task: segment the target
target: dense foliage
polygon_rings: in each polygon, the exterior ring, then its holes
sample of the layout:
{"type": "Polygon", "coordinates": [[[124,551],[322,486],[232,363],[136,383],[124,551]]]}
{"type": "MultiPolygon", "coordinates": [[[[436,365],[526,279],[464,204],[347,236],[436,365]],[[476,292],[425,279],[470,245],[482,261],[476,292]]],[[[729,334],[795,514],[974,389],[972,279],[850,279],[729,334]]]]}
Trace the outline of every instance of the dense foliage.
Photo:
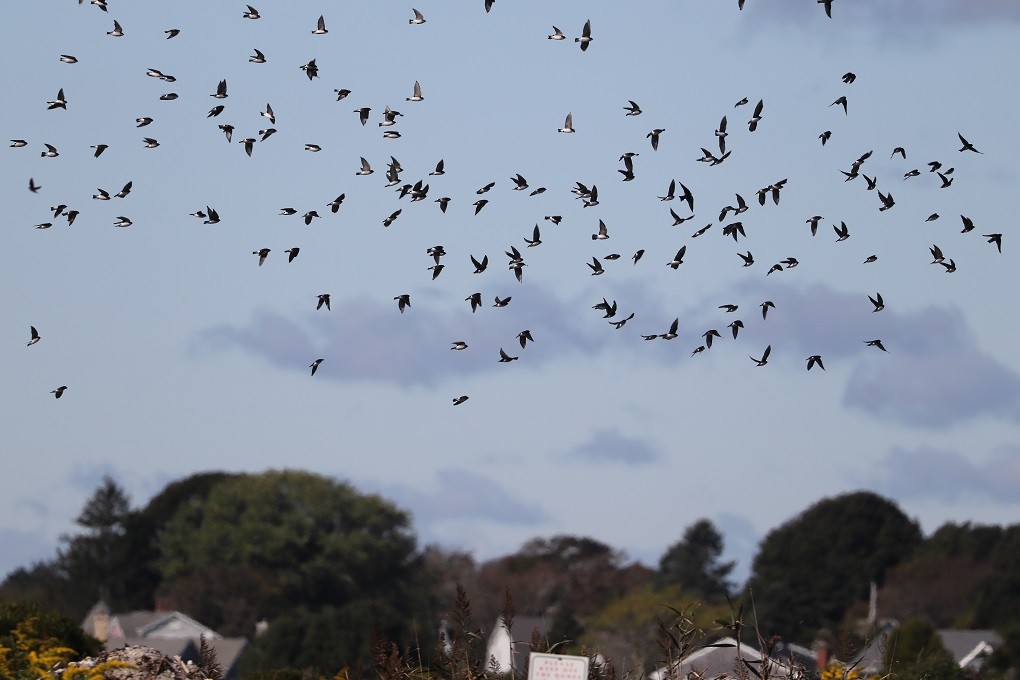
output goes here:
{"type": "Polygon", "coordinates": [[[219,610],[209,611],[207,623],[237,634],[251,629],[258,614],[271,622],[267,633],[256,639],[251,662],[262,668],[269,664],[337,670],[348,664],[370,663],[370,633],[374,628],[405,645],[429,633],[434,624],[423,611],[426,584],[421,582],[421,559],[408,515],[380,497],[360,494],[349,485],[303,471],[272,471],[260,474],[240,475],[221,481],[205,499],[181,505],[159,535],[160,568],[167,593],[192,594],[197,605],[204,594],[219,610]]]}
{"type": "Polygon", "coordinates": [[[922,534],[917,524],[905,516],[893,502],[870,492],[855,492],[820,501],[796,517],[769,532],[761,544],[753,563],[749,586],[760,621],[769,634],[777,634],[790,641],[812,640],[820,628],[830,626],[835,628],[853,603],[867,598],[870,581],[881,583],[888,569],[909,558],[922,543],[922,534]]]}
{"type": "Polygon", "coordinates": [[[52,668],[82,656],[96,653],[102,648],[98,641],[87,636],[74,621],[55,613],[41,610],[34,605],[25,603],[0,604],[0,678],[7,680],[35,680],[40,677],[48,677],[52,668]]]}
{"type": "MultiPolygon", "coordinates": [[[[542,630],[539,646],[574,653],[597,649],[627,672],[651,670],[661,661],[655,631],[668,607],[678,607],[711,638],[737,631],[712,624],[730,618],[731,562],[722,561],[723,538],[709,519],[695,520],[663,554],[656,571],[627,559],[622,552],[591,537],[563,535],[528,540],[513,554],[478,564],[469,553],[430,546],[419,550],[408,514],[380,497],[361,494],[346,483],[304,472],[274,471],[258,474],[202,473],[171,483],[142,508],[133,509],[126,494],[112,478],[104,478],[77,516],[78,532],[62,537],[55,559],[11,572],[0,586],[0,602],[26,601],[68,617],[58,633],[52,617],[20,615],[0,619],[0,633],[17,630],[21,640],[48,640],[49,648],[84,649],[77,622],[100,597],[116,612],[153,608],[156,600],[184,612],[225,635],[248,637],[253,644],[244,661],[246,677],[368,675],[381,638],[396,644],[398,658],[439,669],[451,662],[438,650],[440,621],[456,630],[458,608],[472,614],[471,640],[483,640],[507,611],[508,595],[518,619],[515,639],[527,639],[535,625],[542,630]],[[269,621],[268,632],[255,637],[256,621],[269,621]],[[463,610],[470,596],[474,611],[463,610]]],[[[926,539],[892,502],[868,492],[823,500],[768,534],[755,558],[750,588],[732,606],[743,607],[745,634],[756,621],[762,635],[781,634],[787,641],[810,643],[823,626],[841,634],[855,630],[865,613],[869,581],[879,582],[879,617],[923,621],[937,627],[985,627],[997,629],[1006,641],[989,662],[998,672],[1019,666],[1020,655],[1020,525],[1007,527],[946,524],[926,539]]],[[[895,668],[899,680],[926,677],[953,680],[942,655],[895,668]]],[[[12,668],[16,638],[0,639],[0,658],[12,668]]],[[[917,623],[898,632],[897,646],[908,650],[917,623]]]]}
{"type": "Polygon", "coordinates": [[[891,633],[887,642],[883,661],[886,672],[902,680],[959,680],[962,676],[961,670],[951,655],[942,644],[935,628],[930,622],[922,619],[910,619],[891,633]]]}
{"type": "Polygon", "coordinates": [[[730,592],[733,585],[727,580],[736,562],[720,562],[723,549],[723,538],[710,520],[703,518],[690,525],[685,531],[682,540],[670,546],[660,559],[656,582],[659,587],[675,585],[685,592],[715,602],[723,602],[730,592]]]}

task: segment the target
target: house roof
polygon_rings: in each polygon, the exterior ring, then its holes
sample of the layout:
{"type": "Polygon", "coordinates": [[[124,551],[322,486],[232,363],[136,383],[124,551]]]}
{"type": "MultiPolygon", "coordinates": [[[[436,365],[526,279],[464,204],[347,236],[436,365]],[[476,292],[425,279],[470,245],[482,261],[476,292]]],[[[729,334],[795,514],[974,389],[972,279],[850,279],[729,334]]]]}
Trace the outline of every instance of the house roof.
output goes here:
{"type": "Polygon", "coordinates": [[[110,638],[196,638],[200,637],[213,638],[221,637],[216,632],[178,611],[167,612],[135,611],[125,614],[117,614],[112,617],[109,634],[110,638]]]}
{"type": "Polygon", "coordinates": [[[992,650],[1002,644],[1002,639],[997,633],[991,630],[972,630],[944,629],[937,632],[944,646],[952,655],[961,668],[974,667],[980,667],[983,660],[992,650]]]}
{"type": "Polygon", "coordinates": [[[97,620],[109,615],[107,634],[103,640],[106,651],[136,645],[154,649],[170,657],[178,656],[187,661],[199,662],[201,639],[214,651],[226,677],[235,675],[238,660],[248,645],[247,638],[226,638],[188,616],[178,611],[135,611],[123,614],[110,614],[108,605],[101,601],[94,606],[82,623],[83,629],[92,634],[97,620]]]}
{"type": "Polygon", "coordinates": [[[538,630],[540,635],[544,636],[548,631],[550,623],[546,617],[536,616],[516,616],[513,621],[513,629],[509,634],[506,630],[501,617],[497,618],[487,644],[487,658],[495,658],[500,672],[509,672],[511,665],[519,671],[528,667],[528,661],[530,654],[530,642],[533,631],[538,630]]]}
{"type": "MultiPolygon", "coordinates": [[[[742,642],[738,650],[736,639],[730,637],[721,639],[711,645],[699,649],[681,660],[676,668],[662,667],[649,675],[650,680],[664,680],[669,677],[675,677],[680,679],[715,680],[722,678],[757,678],[756,672],[765,675],[762,669],[763,659],[760,651],[742,642]],[[748,665],[754,668],[755,673],[748,669],[748,665]]],[[[769,676],[788,676],[792,673],[790,666],[778,657],[769,660],[772,665],[769,671],[769,676]]]]}

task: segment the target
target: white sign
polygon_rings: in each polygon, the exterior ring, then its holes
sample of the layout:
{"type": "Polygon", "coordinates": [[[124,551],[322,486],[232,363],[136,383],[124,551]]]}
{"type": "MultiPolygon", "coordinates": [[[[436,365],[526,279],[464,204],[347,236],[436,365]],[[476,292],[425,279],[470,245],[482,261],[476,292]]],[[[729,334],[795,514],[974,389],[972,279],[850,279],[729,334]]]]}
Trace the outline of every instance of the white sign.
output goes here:
{"type": "Polygon", "coordinates": [[[589,658],[585,656],[563,655],[532,652],[529,658],[528,680],[588,680],[589,658]]]}

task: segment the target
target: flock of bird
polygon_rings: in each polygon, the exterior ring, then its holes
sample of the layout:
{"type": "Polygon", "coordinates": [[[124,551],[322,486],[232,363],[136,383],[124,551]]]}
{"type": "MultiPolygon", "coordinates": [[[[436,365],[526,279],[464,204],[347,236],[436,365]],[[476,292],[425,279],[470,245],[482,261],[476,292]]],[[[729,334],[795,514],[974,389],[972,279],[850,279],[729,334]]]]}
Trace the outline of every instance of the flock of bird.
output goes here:
{"type": "MultiPolygon", "coordinates": [[[[719,219],[690,233],[691,239],[705,236],[716,223],[721,237],[737,243],[747,237],[742,215],[769,202],[778,205],[789,181],[786,177],[769,183],[755,191],[751,200],[736,192],[734,202],[711,212],[719,219]]],[[[767,123],[766,101],[741,98],[710,135],[714,142],[700,148],[698,161],[714,167],[729,161],[732,151],[731,111],[746,111],[746,134],[754,134],[767,123]]],[[[430,198],[430,182],[446,173],[445,161],[440,159],[428,176],[405,181],[403,164],[392,154],[384,170],[384,184],[396,193],[396,202],[419,203],[430,198]]],[[[877,211],[891,210],[896,204],[892,190],[879,188],[877,177],[868,174],[866,164],[874,152],[870,149],[841,170],[845,182],[860,180],[867,192],[875,191],[877,211]]],[[[696,196],[685,183],[672,178],[659,201],[668,204],[674,228],[695,218],[696,196]]],[[[259,112],[267,126],[236,141],[249,158],[276,133],[277,118],[270,102],[259,112]]],[[[230,123],[218,123],[230,94],[227,79],[221,79],[209,95],[216,103],[204,114],[231,143],[236,129],[230,123]]],[[[909,181],[926,174],[938,176],[938,189],[949,189],[953,185],[955,168],[935,159],[927,164],[927,174],[916,167],[905,172],[901,181],[909,181]]],[[[688,245],[683,245],[668,260],[666,255],[649,263],[642,248],[629,256],[632,266],[666,266],[676,271],[685,265],[688,245]]],[[[613,330],[621,330],[636,314],[624,315],[616,301],[604,297],[593,305],[613,330]]],[[[81,214],[80,209],[58,201],[34,228],[49,229],[62,217],[70,227],[81,214]]],[[[405,114],[386,104],[377,123],[385,139],[400,139],[399,123],[405,114]]],[[[578,181],[569,190],[583,209],[599,206],[599,187],[578,181]]],[[[521,283],[528,263],[514,243],[505,246],[506,268],[521,283]]],[[[433,263],[426,268],[432,281],[439,278],[446,267],[447,250],[443,245],[434,245],[424,253],[433,263]]],[[[672,341],[682,336],[680,317],[675,318],[660,331],[639,334],[646,341],[672,341]]],[[[745,324],[737,315],[741,305],[726,303],[718,306],[728,321],[728,334],[736,341],[745,324]]],[[[607,263],[624,258],[619,252],[584,259],[590,276],[607,275],[607,263]]],[[[573,39],[581,51],[598,48],[591,21],[587,19],[573,39]]],[[[690,356],[709,351],[725,335],[714,327],[702,333],[690,356]]],[[[638,151],[619,155],[621,182],[635,180],[638,151]]],[[[949,274],[956,272],[957,263],[936,244],[930,244],[931,264],[941,266],[949,274]]],[[[317,209],[303,210],[284,206],[278,215],[300,219],[306,226],[323,217],[317,209]]],[[[132,180],[115,193],[99,187],[91,198],[96,201],[125,200],[133,190],[132,180]]],[[[508,177],[513,190],[536,196],[546,192],[546,186],[533,188],[520,172],[508,177]]],[[[218,209],[207,204],[189,214],[209,226],[222,221],[218,209]]],[[[472,205],[475,216],[491,201],[487,195],[498,184],[494,180],[478,188],[472,205]]],[[[64,87],[56,87],[56,96],[45,104],[45,110],[72,111],[64,87]]],[[[543,230],[537,222],[522,238],[524,251],[543,245],[543,230]]],[[[793,269],[801,263],[795,257],[768,264],[765,276],[793,269]]],[[[489,268],[490,256],[471,253],[468,258],[474,274],[483,274],[489,268]]],[[[412,293],[400,292],[393,296],[396,314],[412,311],[412,293]]],[[[767,366],[772,352],[772,344],[747,355],[756,367],[767,366]]],[[[667,129],[655,127],[643,136],[652,152],[656,152],[667,129]]],[[[524,328],[514,337],[522,352],[542,334],[524,328]]],[[[312,36],[329,34],[328,22],[322,14],[308,22],[312,36]]],[[[643,112],[638,102],[621,97],[623,117],[640,117],[643,112]]],[[[611,239],[610,227],[600,218],[590,240],[600,243],[611,239]]],[[[369,177],[376,172],[368,158],[360,157],[360,165],[350,170],[355,177],[369,177]]],[[[43,158],[57,158],[62,152],[48,142],[32,141],[43,158]]],[[[426,101],[420,81],[415,81],[405,102],[414,105],[426,101]]],[[[844,220],[832,225],[837,244],[851,238],[851,230],[844,220]]],[[[495,362],[510,363],[519,360],[503,346],[492,349],[495,362]]],[[[566,114],[558,133],[579,134],[572,111],[566,114]]],[[[809,236],[816,236],[825,217],[816,214],[805,219],[809,236]]],[[[372,120],[373,107],[362,106],[352,110],[363,127],[372,120]]],[[[239,20],[263,21],[262,13],[248,4],[239,14],[239,20]]],[[[313,60],[299,66],[309,81],[319,78],[319,65],[313,60]]],[[[144,75],[169,84],[177,82],[174,76],[149,67],[144,75]]],[[[750,250],[736,252],[740,266],[749,268],[759,264],[750,250]]],[[[340,212],[347,195],[342,192],[322,207],[334,214],[340,212]]],[[[487,304],[479,291],[464,298],[473,313],[487,304]]],[[[316,311],[332,311],[330,293],[316,293],[316,311]]],[[[979,154],[983,153],[959,132],[959,153],[979,154]]],[[[806,370],[825,369],[821,353],[806,356],[806,370]]],[[[420,26],[428,22],[421,10],[410,8],[408,25],[420,26]]],[[[253,249],[257,267],[273,256],[271,247],[253,249]]],[[[847,116],[852,115],[846,94],[829,104],[847,116]]],[[[402,204],[381,221],[384,229],[394,225],[405,208],[402,204]]],[[[859,341],[882,352],[889,352],[881,338],[862,337],[859,341]]],[[[881,292],[867,295],[876,313],[886,309],[881,292]]],[[[982,236],[1001,254],[1002,233],[987,233],[982,236]]],[[[460,352],[475,348],[464,339],[451,339],[450,350],[460,352]]],[[[440,215],[446,213],[453,197],[433,197],[440,215]]],[[[758,305],[763,323],[776,304],[766,299],[758,305]]],[[[112,18],[111,39],[125,36],[125,27],[112,18]]],[[[329,357],[309,357],[312,377],[329,357]]],[[[266,54],[256,48],[248,61],[255,64],[267,63],[266,54]]],[[[498,308],[509,306],[512,295],[496,296],[491,306],[498,308]]],[[[128,216],[119,215],[112,226],[126,229],[134,224],[128,216]]],[[[110,147],[102,143],[90,145],[92,157],[98,158],[110,147]]],[[[568,40],[567,34],[554,25],[548,40],[568,40]]],[[[154,125],[154,117],[142,116],[135,120],[138,129],[154,125]]],[[[28,347],[38,344],[43,336],[31,325],[28,347]]],[[[110,0],[90,0],[90,5],[110,13],[110,0]]],[[[28,191],[37,195],[44,187],[33,177],[28,180],[28,191]]],[[[973,220],[961,214],[964,234],[976,230],[973,220]]],[[[63,64],[76,65],[79,59],[69,53],[56,56],[63,64]]],[[[288,262],[294,262],[302,250],[297,246],[285,250],[288,262]]],[[[151,149],[160,146],[156,138],[143,136],[142,147],[151,149]]],[[[334,89],[338,103],[353,94],[348,88],[334,89]]],[[[9,145],[16,150],[30,145],[28,140],[13,138],[9,145]]],[[[906,149],[897,146],[889,155],[907,161],[906,149]]],[[[564,216],[552,214],[543,217],[552,226],[560,224],[564,216]]],[[[848,72],[840,78],[847,87],[854,83],[857,75],[848,72]]],[[[167,28],[165,40],[175,39],[183,29],[167,28]]],[[[831,19],[832,0],[817,0],[831,19]]],[[[818,136],[823,147],[833,135],[828,129],[818,136]]],[[[313,154],[322,150],[318,144],[307,143],[303,149],[313,154]]],[[[61,385],[50,392],[60,399],[69,387],[61,385]]],[[[163,102],[179,98],[174,91],[159,96],[163,102]]],[[[468,394],[453,397],[454,406],[468,401],[468,394]]],[[[495,0],[484,0],[484,12],[492,11],[495,0]]],[[[877,255],[870,255],[862,264],[875,263],[877,255]]],[[[739,0],[738,6],[742,11],[746,0],[739,0]]],[[[927,221],[940,219],[933,212],[927,221]]]]}

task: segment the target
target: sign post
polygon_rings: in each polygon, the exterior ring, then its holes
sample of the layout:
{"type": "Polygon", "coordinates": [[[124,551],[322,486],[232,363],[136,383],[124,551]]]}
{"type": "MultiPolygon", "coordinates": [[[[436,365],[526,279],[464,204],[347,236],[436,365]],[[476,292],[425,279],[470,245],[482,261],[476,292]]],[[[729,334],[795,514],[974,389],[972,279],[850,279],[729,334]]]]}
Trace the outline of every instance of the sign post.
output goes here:
{"type": "Polygon", "coordinates": [[[532,652],[529,658],[528,680],[587,680],[589,668],[589,658],[585,656],[563,655],[532,652]]]}

